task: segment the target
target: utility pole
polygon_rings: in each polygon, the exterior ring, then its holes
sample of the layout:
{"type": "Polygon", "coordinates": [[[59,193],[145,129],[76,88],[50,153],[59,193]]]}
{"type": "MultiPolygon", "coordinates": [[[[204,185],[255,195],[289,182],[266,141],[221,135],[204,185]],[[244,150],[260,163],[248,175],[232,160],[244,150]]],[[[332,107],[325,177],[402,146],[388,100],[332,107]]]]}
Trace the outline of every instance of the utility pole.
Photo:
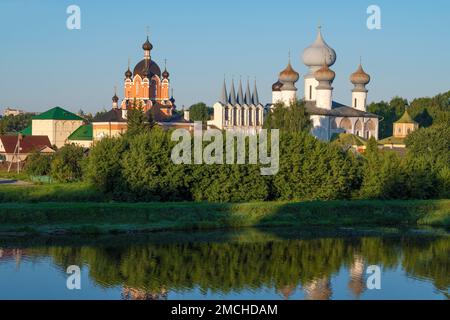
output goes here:
{"type": "Polygon", "coordinates": [[[17,172],[19,175],[20,171],[20,143],[23,138],[22,134],[19,134],[18,137],[17,143],[10,163],[8,169],[8,174],[10,171],[14,161],[14,158],[17,157],[17,172]]]}

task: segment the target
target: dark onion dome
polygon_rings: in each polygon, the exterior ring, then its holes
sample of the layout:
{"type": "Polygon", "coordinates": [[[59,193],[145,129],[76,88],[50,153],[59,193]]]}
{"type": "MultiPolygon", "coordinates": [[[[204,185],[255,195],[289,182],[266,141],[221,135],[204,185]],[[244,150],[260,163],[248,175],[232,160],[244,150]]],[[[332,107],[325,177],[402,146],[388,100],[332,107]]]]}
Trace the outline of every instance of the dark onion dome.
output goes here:
{"type": "Polygon", "coordinates": [[[272,91],[281,91],[281,89],[283,85],[279,80],[277,82],[272,85],[272,91]]]}
{"type": "Polygon", "coordinates": [[[159,66],[152,60],[150,62],[150,67],[148,70],[146,63],[149,63],[144,59],[143,59],[136,65],[133,72],[134,76],[139,75],[140,75],[142,79],[150,75],[151,76],[156,75],[160,77],[161,75],[161,71],[159,66]]]}
{"type": "Polygon", "coordinates": [[[358,70],[351,75],[350,77],[350,81],[355,85],[366,85],[370,82],[371,78],[370,77],[363,69],[362,65],[360,63],[358,70]]]}
{"type": "Polygon", "coordinates": [[[175,104],[175,100],[173,96],[169,99],[171,102],[173,106],[175,104]]]}
{"type": "Polygon", "coordinates": [[[132,73],[130,69],[128,68],[126,72],[125,71],[125,76],[127,79],[132,77],[132,73]]]}
{"type": "Polygon", "coordinates": [[[168,71],[167,70],[166,68],[162,74],[163,78],[168,79],[170,75],[168,71]]]}
{"type": "Polygon", "coordinates": [[[333,82],[335,78],[336,75],[334,71],[329,68],[327,64],[324,64],[319,70],[315,72],[315,79],[320,82],[321,81],[326,81],[333,82]]]}
{"type": "Polygon", "coordinates": [[[149,38],[147,35],[147,39],[146,41],[143,45],[143,47],[142,45],[143,50],[147,51],[151,51],[153,49],[153,45],[150,43],[149,38]]]}
{"type": "Polygon", "coordinates": [[[290,62],[289,61],[288,65],[285,70],[284,70],[280,73],[279,78],[280,82],[284,83],[288,82],[292,83],[296,83],[299,79],[300,77],[299,73],[295,71],[292,67],[290,62]]]}
{"type": "Polygon", "coordinates": [[[119,101],[119,98],[116,93],[112,98],[112,101],[116,103],[119,101]]]}

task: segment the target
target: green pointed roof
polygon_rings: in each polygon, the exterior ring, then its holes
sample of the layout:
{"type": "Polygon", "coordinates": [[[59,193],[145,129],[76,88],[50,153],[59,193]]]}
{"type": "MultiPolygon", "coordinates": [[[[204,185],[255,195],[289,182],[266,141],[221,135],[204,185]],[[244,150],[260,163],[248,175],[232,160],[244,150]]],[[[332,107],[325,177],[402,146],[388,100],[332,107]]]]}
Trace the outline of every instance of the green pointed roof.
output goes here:
{"type": "Polygon", "coordinates": [[[20,130],[20,134],[27,136],[31,136],[32,134],[32,126],[28,126],[28,127],[24,129],[21,132],[20,130]]]}
{"type": "Polygon", "coordinates": [[[86,120],[79,116],[60,107],[54,107],[54,108],[33,117],[32,120],[74,120],[82,121],[86,120]]]}
{"type": "Polygon", "coordinates": [[[411,117],[407,111],[405,111],[405,112],[399,120],[394,123],[396,123],[400,124],[409,123],[416,124],[417,122],[413,120],[413,118],[411,117]]]}
{"type": "Polygon", "coordinates": [[[93,128],[92,124],[87,124],[89,125],[83,125],[81,126],[71,134],[68,138],[68,140],[75,141],[88,141],[93,140],[93,128]]]}
{"type": "Polygon", "coordinates": [[[378,143],[381,145],[404,145],[405,143],[405,138],[396,137],[392,136],[379,141],[378,143]]]}
{"type": "Polygon", "coordinates": [[[364,146],[367,144],[367,140],[363,138],[353,134],[348,134],[342,133],[340,134],[334,134],[331,140],[333,142],[337,144],[343,145],[360,146],[364,146]]]}

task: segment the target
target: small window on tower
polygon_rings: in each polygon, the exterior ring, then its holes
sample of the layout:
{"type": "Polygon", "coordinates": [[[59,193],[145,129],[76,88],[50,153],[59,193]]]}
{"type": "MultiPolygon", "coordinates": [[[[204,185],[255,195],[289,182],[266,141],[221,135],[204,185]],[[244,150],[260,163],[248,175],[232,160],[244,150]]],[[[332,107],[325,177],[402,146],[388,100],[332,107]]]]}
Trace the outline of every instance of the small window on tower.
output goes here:
{"type": "Polygon", "coordinates": [[[312,86],[310,86],[309,89],[309,99],[312,100],[312,86]]]}

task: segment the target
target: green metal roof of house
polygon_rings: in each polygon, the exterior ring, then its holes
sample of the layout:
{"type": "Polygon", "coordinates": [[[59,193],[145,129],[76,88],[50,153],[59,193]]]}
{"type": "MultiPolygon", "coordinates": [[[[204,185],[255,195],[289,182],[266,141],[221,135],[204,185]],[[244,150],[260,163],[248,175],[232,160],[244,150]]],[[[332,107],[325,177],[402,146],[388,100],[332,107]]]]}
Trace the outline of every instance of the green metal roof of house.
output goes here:
{"type": "Polygon", "coordinates": [[[333,142],[342,145],[360,146],[364,146],[367,144],[367,140],[363,138],[353,134],[348,134],[343,133],[339,134],[334,134],[331,140],[333,142]]]}
{"type": "Polygon", "coordinates": [[[86,124],[88,125],[83,125],[81,126],[71,134],[68,138],[68,140],[73,141],[80,141],[80,140],[84,141],[88,141],[93,140],[93,128],[92,124],[86,124]]]}
{"type": "Polygon", "coordinates": [[[60,107],[54,107],[54,108],[33,117],[32,120],[79,120],[83,121],[84,119],[81,117],[60,107]]]}
{"type": "Polygon", "coordinates": [[[379,141],[378,143],[381,145],[404,145],[405,143],[405,138],[395,137],[392,136],[379,141]]]}
{"type": "Polygon", "coordinates": [[[32,126],[28,126],[28,127],[24,129],[21,132],[20,130],[20,134],[28,136],[31,136],[32,134],[32,126]]]}
{"type": "Polygon", "coordinates": [[[416,124],[417,122],[412,119],[412,118],[406,110],[405,112],[399,120],[394,123],[396,123],[400,124],[407,123],[411,123],[416,124]]]}

